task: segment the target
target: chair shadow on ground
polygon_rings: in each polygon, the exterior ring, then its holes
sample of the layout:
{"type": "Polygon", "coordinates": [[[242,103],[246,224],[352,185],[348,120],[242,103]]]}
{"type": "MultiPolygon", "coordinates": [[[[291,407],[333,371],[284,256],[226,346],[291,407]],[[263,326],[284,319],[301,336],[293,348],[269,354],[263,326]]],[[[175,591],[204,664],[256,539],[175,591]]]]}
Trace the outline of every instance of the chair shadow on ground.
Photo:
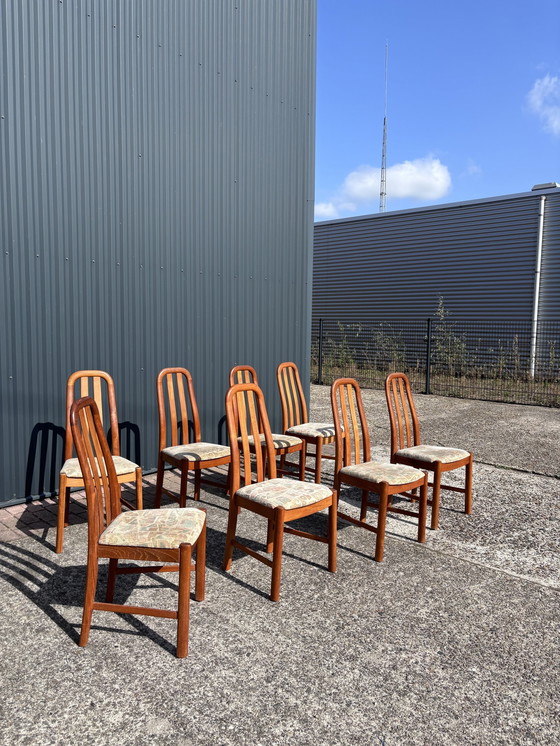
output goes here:
{"type": "MultiPolygon", "coordinates": [[[[86,569],[85,558],[83,565],[70,565],[62,566],[49,558],[17,545],[0,545],[0,577],[31,601],[77,645],[79,639],[85,588],[86,569]],[[72,614],[76,621],[70,621],[63,612],[59,611],[60,606],[76,609],[72,614]]],[[[136,634],[148,638],[171,654],[175,656],[175,639],[167,640],[137,617],[127,614],[118,615],[133,629],[104,625],[111,616],[97,612],[93,617],[92,631],[108,631],[112,634],[136,634]]],[[[123,575],[118,578],[114,597],[115,603],[126,603],[132,592],[143,587],[153,588],[158,586],[170,589],[177,595],[178,575],[172,574],[169,578],[155,573],[151,575],[123,575]]],[[[100,563],[96,598],[103,601],[106,586],[108,563],[100,563]]],[[[194,579],[192,595],[194,599],[194,579]]],[[[165,609],[165,602],[160,606],[165,609]]]]}
{"type": "Polygon", "coordinates": [[[26,497],[33,495],[42,496],[53,494],[58,488],[59,473],[64,460],[65,429],[50,422],[39,422],[33,428],[30,438],[26,467],[24,493],[26,497]]]}

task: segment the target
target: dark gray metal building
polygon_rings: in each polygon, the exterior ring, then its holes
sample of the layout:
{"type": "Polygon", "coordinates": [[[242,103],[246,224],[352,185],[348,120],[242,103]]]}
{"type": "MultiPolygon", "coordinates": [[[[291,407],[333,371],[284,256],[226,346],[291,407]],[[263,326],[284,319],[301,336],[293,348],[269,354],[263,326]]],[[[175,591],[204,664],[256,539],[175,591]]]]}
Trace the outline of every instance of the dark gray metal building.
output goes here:
{"type": "Polygon", "coordinates": [[[440,296],[454,318],[531,321],[535,299],[539,249],[542,255],[538,293],[538,317],[540,321],[560,319],[560,188],[551,188],[514,195],[321,222],[314,225],[313,320],[323,319],[347,324],[425,318],[434,315],[440,296]],[[542,223],[542,242],[538,237],[542,223]]]}
{"type": "Polygon", "coordinates": [[[54,491],[62,458],[65,383],[70,371],[95,367],[110,372],[116,383],[119,418],[131,437],[123,441],[123,452],[149,469],[157,463],[156,373],[165,366],[183,365],[193,372],[206,440],[224,439],[223,404],[229,369],[236,363],[249,363],[257,368],[274,421],[279,416],[274,371],[280,360],[296,360],[306,382],[309,377],[312,241],[316,0],[32,0],[1,3],[0,46],[0,222],[1,270],[0,399],[2,442],[0,450],[0,504],[54,491]]]}

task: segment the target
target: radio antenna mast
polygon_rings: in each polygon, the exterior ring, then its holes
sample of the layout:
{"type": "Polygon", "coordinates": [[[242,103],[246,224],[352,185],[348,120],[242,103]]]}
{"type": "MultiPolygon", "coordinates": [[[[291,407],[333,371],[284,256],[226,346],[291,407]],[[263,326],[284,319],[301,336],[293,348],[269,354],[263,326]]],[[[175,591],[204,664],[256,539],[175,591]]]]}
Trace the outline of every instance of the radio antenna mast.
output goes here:
{"type": "Polygon", "coordinates": [[[382,157],[381,164],[380,198],[379,212],[384,212],[386,208],[386,162],[387,140],[387,91],[388,69],[388,42],[386,42],[385,53],[385,74],[384,97],[384,109],[383,132],[382,157]]]}

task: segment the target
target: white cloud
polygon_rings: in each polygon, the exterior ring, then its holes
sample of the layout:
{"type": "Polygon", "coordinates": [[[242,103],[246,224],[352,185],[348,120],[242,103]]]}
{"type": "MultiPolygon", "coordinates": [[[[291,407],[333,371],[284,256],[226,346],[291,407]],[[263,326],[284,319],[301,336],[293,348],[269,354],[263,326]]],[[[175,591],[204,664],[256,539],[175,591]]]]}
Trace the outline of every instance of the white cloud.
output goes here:
{"type": "Polygon", "coordinates": [[[530,108],[543,122],[545,130],[555,135],[560,135],[560,78],[548,74],[541,78],[537,79],[527,97],[527,101],[530,108]]]}
{"type": "MultiPolygon", "coordinates": [[[[401,163],[388,167],[386,178],[388,199],[414,199],[420,201],[438,200],[449,192],[451,185],[451,178],[448,168],[437,158],[428,155],[427,157],[401,163]]],[[[380,183],[380,169],[369,166],[363,166],[348,174],[337,194],[329,202],[317,203],[315,210],[315,219],[332,219],[348,213],[355,213],[360,206],[379,201],[380,183]]]]}

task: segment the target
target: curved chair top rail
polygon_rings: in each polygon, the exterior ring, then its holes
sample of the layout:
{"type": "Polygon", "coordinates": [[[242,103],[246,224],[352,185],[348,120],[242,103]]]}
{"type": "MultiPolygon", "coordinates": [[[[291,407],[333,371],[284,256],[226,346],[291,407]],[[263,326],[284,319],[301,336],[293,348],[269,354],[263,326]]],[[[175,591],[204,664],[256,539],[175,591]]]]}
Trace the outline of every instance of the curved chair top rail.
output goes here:
{"type": "Polygon", "coordinates": [[[254,383],[258,386],[258,379],[256,371],[252,366],[246,365],[236,365],[231,370],[229,376],[229,385],[232,386],[239,383],[254,383]]]}

